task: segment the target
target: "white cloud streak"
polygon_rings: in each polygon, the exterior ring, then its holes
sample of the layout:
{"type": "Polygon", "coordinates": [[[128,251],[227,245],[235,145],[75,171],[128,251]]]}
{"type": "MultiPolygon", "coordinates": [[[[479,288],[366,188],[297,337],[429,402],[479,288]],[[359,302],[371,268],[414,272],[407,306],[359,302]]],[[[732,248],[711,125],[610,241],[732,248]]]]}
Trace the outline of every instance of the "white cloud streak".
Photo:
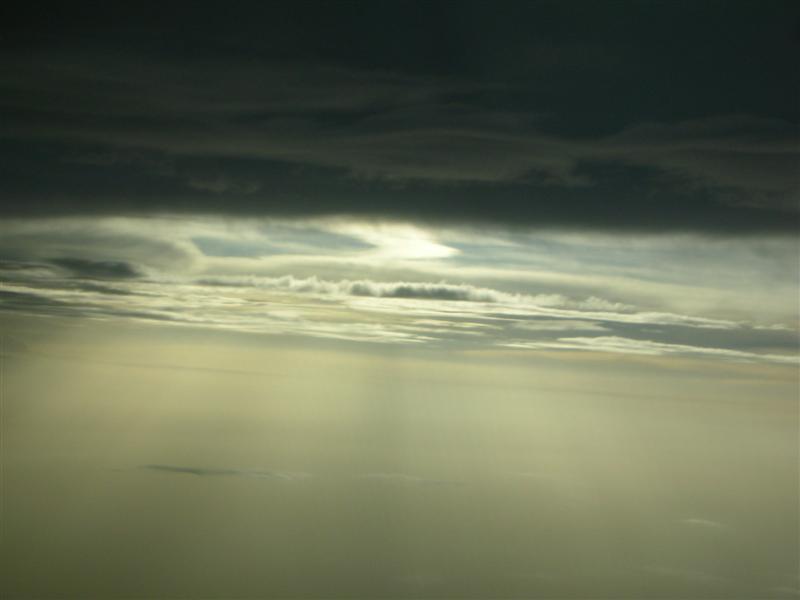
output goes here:
{"type": "Polygon", "coordinates": [[[731,349],[675,344],[626,338],[615,336],[600,336],[596,337],[565,337],[552,341],[527,341],[505,342],[500,345],[512,348],[540,350],[574,350],[654,356],[680,355],[687,356],[704,356],[744,362],[767,362],[781,364],[800,364],[800,358],[795,355],[762,354],[731,349]]]}

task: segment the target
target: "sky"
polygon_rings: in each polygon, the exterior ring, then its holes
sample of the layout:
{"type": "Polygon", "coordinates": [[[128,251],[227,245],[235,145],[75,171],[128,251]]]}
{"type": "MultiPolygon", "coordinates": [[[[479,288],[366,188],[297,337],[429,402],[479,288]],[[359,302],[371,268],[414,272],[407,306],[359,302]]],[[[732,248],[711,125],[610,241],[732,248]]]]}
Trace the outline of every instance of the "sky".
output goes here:
{"type": "Polygon", "coordinates": [[[15,9],[0,26],[0,328],[2,447],[1,595],[6,597],[189,598],[791,598],[800,596],[800,379],[800,164],[799,9],[789,2],[642,2],[362,2],[93,4],[15,9]]]}

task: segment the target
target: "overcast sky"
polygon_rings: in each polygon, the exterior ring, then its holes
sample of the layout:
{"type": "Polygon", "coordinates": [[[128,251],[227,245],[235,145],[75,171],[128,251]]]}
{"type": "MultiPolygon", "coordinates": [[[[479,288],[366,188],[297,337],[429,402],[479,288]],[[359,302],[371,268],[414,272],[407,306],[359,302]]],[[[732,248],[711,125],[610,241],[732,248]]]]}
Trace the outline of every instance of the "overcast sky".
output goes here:
{"type": "Polygon", "coordinates": [[[170,3],[136,10],[115,5],[31,10],[4,21],[2,64],[2,172],[5,214],[199,212],[232,215],[351,215],[456,222],[614,230],[793,233],[797,227],[798,80],[796,76],[797,9],[791,2],[614,3],[419,3],[393,2],[314,4],[300,2],[281,5],[254,3],[222,11],[215,5],[170,3]]]}
{"type": "Polygon", "coordinates": [[[3,597],[379,598],[790,598],[800,596],[798,380],[800,316],[799,9],[791,2],[373,2],[358,3],[105,3],[21,8],[0,22],[0,354],[2,381],[3,597]]]}

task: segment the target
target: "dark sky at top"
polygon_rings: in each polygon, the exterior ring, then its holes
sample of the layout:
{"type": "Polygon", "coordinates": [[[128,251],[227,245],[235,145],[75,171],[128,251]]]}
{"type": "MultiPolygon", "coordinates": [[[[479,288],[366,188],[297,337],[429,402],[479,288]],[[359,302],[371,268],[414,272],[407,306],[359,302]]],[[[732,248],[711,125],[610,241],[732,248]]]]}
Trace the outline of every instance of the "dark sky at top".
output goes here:
{"type": "Polygon", "coordinates": [[[798,160],[800,9],[791,2],[519,2],[214,3],[188,3],[33,6],[3,18],[0,63],[0,134],[2,210],[5,216],[174,212],[280,216],[350,215],[440,222],[647,231],[696,231],[712,233],[795,233],[798,225],[798,160]]]}

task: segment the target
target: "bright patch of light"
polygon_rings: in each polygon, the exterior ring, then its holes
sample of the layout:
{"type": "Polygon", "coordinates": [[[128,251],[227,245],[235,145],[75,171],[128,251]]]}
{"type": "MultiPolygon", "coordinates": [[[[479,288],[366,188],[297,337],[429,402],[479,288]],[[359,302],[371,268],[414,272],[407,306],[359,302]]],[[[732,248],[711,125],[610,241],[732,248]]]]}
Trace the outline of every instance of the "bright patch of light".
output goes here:
{"type": "Polygon", "coordinates": [[[430,232],[408,224],[366,223],[337,223],[331,227],[335,232],[354,237],[375,247],[368,253],[371,257],[389,260],[412,260],[446,258],[459,254],[459,250],[438,242],[430,232]]]}

